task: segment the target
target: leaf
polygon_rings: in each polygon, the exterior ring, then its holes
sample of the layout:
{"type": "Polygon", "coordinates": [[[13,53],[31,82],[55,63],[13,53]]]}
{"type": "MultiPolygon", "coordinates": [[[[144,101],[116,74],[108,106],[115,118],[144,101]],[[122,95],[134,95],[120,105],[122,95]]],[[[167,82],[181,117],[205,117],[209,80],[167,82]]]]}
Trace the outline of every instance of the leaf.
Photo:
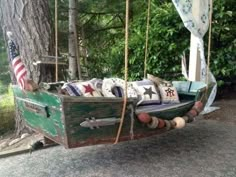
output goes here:
{"type": "Polygon", "coordinates": [[[233,13],[232,11],[226,11],[226,14],[231,17],[232,17],[233,13]]]}

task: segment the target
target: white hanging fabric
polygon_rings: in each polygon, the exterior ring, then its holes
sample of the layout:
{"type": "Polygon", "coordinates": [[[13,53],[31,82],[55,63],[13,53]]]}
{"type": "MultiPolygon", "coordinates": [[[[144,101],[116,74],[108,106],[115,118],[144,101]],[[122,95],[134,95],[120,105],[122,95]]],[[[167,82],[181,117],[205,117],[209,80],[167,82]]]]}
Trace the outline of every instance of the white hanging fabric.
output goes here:
{"type": "MultiPolygon", "coordinates": [[[[209,26],[209,11],[210,5],[209,0],[176,0],[172,0],[183,22],[185,27],[190,31],[192,35],[194,35],[197,40],[195,40],[197,46],[200,53],[201,66],[200,79],[202,81],[206,83],[215,83],[215,85],[212,90],[205,106],[203,113],[208,113],[220,108],[216,108],[210,107],[214,100],[216,95],[217,90],[217,86],[215,78],[213,74],[209,71],[207,79],[207,65],[205,59],[204,50],[204,46],[203,37],[207,31],[209,26]],[[199,5],[198,19],[194,16],[194,12],[193,5],[196,1],[198,1],[199,5]]],[[[189,79],[187,75],[186,68],[187,67],[183,64],[184,62],[182,59],[182,72],[186,78],[187,79],[189,79]]]]}

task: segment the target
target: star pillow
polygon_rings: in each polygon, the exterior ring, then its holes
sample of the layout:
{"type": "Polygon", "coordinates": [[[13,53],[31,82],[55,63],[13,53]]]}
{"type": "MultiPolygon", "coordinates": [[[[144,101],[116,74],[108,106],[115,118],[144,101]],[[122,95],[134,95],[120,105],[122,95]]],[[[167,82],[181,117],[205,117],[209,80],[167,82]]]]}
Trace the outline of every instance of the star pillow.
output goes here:
{"type": "Polygon", "coordinates": [[[166,104],[175,103],[180,103],[179,98],[177,91],[175,87],[171,87],[160,85],[159,86],[159,90],[161,95],[162,103],[166,104]]]}
{"type": "Polygon", "coordinates": [[[133,82],[133,86],[137,92],[138,94],[139,102],[137,104],[138,106],[155,105],[159,104],[161,103],[159,93],[158,93],[156,88],[153,82],[149,80],[143,80],[141,81],[137,81],[133,82]]]}
{"type": "Polygon", "coordinates": [[[100,92],[96,90],[94,86],[93,87],[93,83],[89,81],[84,81],[86,82],[81,82],[75,83],[75,84],[79,89],[81,92],[83,96],[88,97],[100,97],[102,96],[100,92]]]}
{"type": "Polygon", "coordinates": [[[103,80],[101,79],[94,78],[89,81],[90,82],[93,84],[94,89],[102,95],[102,90],[103,80]]]}
{"type": "Polygon", "coordinates": [[[147,74],[147,79],[151,81],[155,84],[156,84],[156,86],[162,85],[171,86],[173,85],[168,81],[162,79],[158,77],[154,76],[150,74],[147,74]]]}
{"type": "MultiPolygon", "coordinates": [[[[102,88],[102,92],[105,98],[106,97],[122,97],[124,94],[125,81],[119,78],[104,78],[102,88]]],[[[130,98],[137,98],[137,94],[135,90],[132,85],[128,82],[127,85],[127,97],[130,98]]]]}

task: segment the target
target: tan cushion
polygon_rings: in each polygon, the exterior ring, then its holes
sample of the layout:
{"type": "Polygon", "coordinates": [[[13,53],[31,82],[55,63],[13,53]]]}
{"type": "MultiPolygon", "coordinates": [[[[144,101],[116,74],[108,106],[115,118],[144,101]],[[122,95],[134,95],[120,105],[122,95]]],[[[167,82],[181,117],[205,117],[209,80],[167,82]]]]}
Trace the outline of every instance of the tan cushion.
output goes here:
{"type": "Polygon", "coordinates": [[[159,89],[161,97],[162,103],[167,104],[173,103],[177,103],[181,102],[179,100],[179,98],[176,88],[171,86],[171,87],[160,85],[159,84],[159,89]]]}
{"type": "Polygon", "coordinates": [[[156,86],[162,85],[171,86],[172,84],[170,82],[155,76],[151,75],[152,74],[147,74],[147,79],[152,81],[156,86]]]}

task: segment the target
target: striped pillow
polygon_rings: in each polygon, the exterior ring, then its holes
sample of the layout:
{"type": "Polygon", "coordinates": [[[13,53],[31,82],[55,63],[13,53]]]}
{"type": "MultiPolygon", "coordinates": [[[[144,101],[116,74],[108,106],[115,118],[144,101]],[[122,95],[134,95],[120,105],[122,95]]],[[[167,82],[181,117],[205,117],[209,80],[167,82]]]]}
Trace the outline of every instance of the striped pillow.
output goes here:
{"type": "Polygon", "coordinates": [[[62,89],[66,90],[70,96],[77,96],[94,97],[100,97],[102,96],[100,92],[98,91],[97,91],[92,82],[88,81],[84,81],[86,82],[79,82],[71,83],[67,83],[62,86],[62,89]]]}
{"type": "Polygon", "coordinates": [[[97,91],[92,82],[88,81],[83,81],[85,82],[79,82],[75,84],[79,89],[81,92],[83,96],[88,97],[102,97],[101,93],[98,91],[97,91]]]}

